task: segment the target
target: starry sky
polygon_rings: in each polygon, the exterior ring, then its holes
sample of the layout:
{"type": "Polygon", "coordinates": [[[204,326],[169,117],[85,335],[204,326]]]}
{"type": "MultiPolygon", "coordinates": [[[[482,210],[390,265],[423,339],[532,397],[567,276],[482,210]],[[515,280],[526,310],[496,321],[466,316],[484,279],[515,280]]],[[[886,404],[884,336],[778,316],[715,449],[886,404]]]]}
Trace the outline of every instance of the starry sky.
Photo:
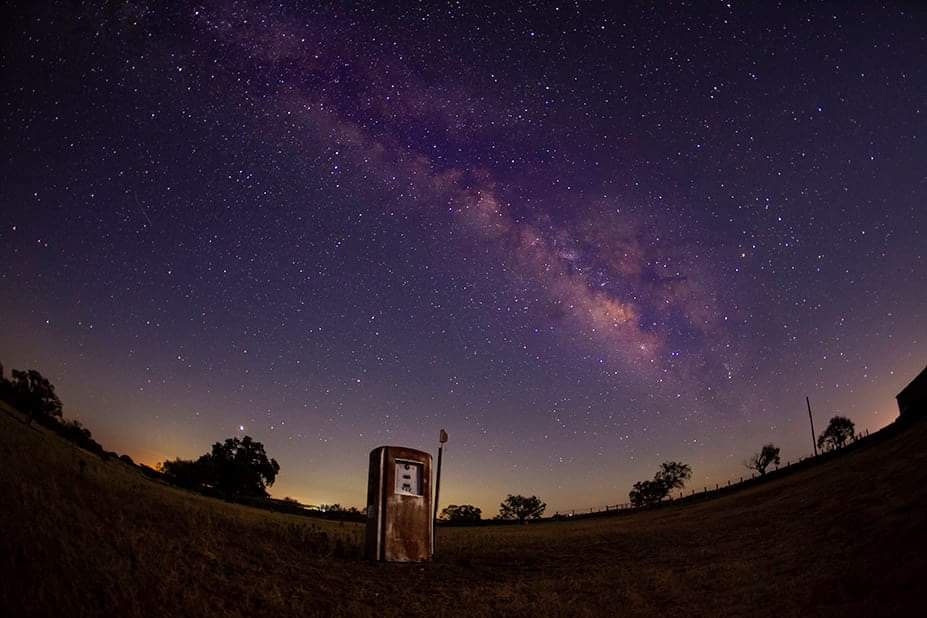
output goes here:
{"type": "Polygon", "coordinates": [[[384,443],[436,451],[438,429],[449,430],[441,503],[473,503],[491,515],[506,493],[538,494],[553,511],[625,502],[631,485],[669,458],[692,464],[696,488],[746,474],[742,462],[767,441],[781,446],[783,461],[810,453],[805,397],[810,395],[819,432],[833,413],[851,417],[860,429],[876,429],[896,418],[894,395],[927,364],[927,6],[919,3],[509,3],[503,8],[467,3],[217,3],[22,3],[4,8],[0,118],[0,361],[8,368],[38,368],[57,385],[67,416],[84,421],[103,445],[148,464],[201,454],[220,438],[247,434],[262,442],[283,468],[271,493],[304,501],[364,506],[368,451],[384,443]]]}

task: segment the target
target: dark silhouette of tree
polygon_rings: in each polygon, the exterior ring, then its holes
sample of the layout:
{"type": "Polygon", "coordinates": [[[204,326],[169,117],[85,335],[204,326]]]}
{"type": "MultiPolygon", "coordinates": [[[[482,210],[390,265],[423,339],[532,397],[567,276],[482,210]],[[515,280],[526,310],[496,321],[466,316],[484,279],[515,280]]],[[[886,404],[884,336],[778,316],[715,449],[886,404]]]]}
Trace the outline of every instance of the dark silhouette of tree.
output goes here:
{"type": "Polygon", "coordinates": [[[255,441],[249,435],[241,439],[231,438],[213,445],[210,453],[204,454],[194,461],[177,459],[163,462],[160,466],[161,472],[178,485],[193,489],[211,488],[228,497],[267,497],[266,488],[272,485],[280,468],[276,460],[267,457],[263,444],[255,441]]]}
{"type": "Polygon", "coordinates": [[[691,466],[680,462],[671,461],[662,463],[660,469],[656,474],[654,480],[667,488],[667,491],[684,487],[685,481],[691,478],[691,466]]]}
{"type": "Polygon", "coordinates": [[[463,505],[450,505],[443,509],[439,517],[442,520],[454,523],[477,522],[481,520],[481,509],[472,505],[467,504],[463,505]]]}
{"type": "Polygon", "coordinates": [[[656,481],[645,480],[634,483],[629,494],[630,503],[636,507],[655,504],[658,503],[668,495],[668,489],[656,481]]]}
{"type": "Polygon", "coordinates": [[[62,418],[62,404],[55,392],[55,388],[42,374],[35,370],[12,370],[12,380],[5,384],[4,388],[8,400],[21,411],[29,415],[29,422],[36,420],[47,422],[62,418]]]}
{"type": "Polygon", "coordinates": [[[90,430],[83,426],[80,421],[72,419],[73,420],[61,420],[52,427],[59,435],[85,449],[103,458],[106,452],[102,446],[92,438],[92,434],[90,430]]]}
{"type": "Polygon", "coordinates": [[[199,461],[187,460],[183,460],[178,458],[172,461],[165,461],[158,465],[158,470],[176,485],[190,489],[202,489],[208,484],[208,480],[205,468],[200,465],[199,461]]]}
{"type": "Polygon", "coordinates": [[[345,507],[338,503],[332,504],[323,504],[319,505],[318,509],[327,513],[334,515],[342,514],[353,515],[358,515],[362,512],[355,506],[345,507]]]}
{"type": "Polygon", "coordinates": [[[778,465],[780,462],[780,449],[772,444],[767,444],[762,447],[760,452],[754,454],[743,464],[749,469],[757,471],[761,476],[765,475],[767,468],[771,465],[778,465]]]}
{"type": "Polygon", "coordinates": [[[5,378],[2,364],[0,366],[0,398],[8,402],[20,411],[26,414],[30,425],[37,421],[64,438],[104,459],[117,454],[107,451],[93,439],[90,430],[76,419],[65,420],[63,416],[63,406],[55,391],[54,386],[38,370],[12,370],[12,381],[5,378]]]}
{"type": "Polygon", "coordinates": [[[818,438],[817,446],[825,451],[825,452],[841,448],[847,444],[855,435],[855,425],[850,419],[840,416],[835,416],[831,418],[827,427],[818,438]]]}
{"type": "Polygon", "coordinates": [[[338,503],[332,504],[322,504],[318,506],[318,510],[323,512],[327,519],[342,521],[355,521],[359,522],[366,521],[366,509],[362,511],[355,506],[345,507],[338,503]]]}
{"type": "Polygon", "coordinates": [[[226,439],[224,443],[215,443],[210,454],[202,456],[198,462],[208,470],[208,476],[214,488],[227,495],[238,495],[264,497],[268,496],[266,488],[274,483],[280,465],[274,460],[267,457],[263,444],[255,441],[249,435],[241,439],[235,438],[226,439]]]}
{"type": "Polygon", "coordinates": [[[663,500],[672,490],[684,487],[685,481],[691,478],[691,466],[680,462],[670,461],[662,463],[653,480],[635,482],[629,494],[629,498],[632,505],[636,507],[656,504],[663,500]]]}
{"type": "Polygon", "coordinates": [[[501,504],[498,519],[508,520],[517,519],[520,523],[524,523],[526,519],[535,519],[540,518],[546,508],[546,504],[535,496],[526,497],[521,495],[513,495],[509,494],[501,504]]]}
{"type": "Polygon", "coordinates": [[[332,504],[323,504],[319,505],[319,510],[326,512],[335,513],[339,513],[344,510],[340,503],[334,503],[332,504]]]}

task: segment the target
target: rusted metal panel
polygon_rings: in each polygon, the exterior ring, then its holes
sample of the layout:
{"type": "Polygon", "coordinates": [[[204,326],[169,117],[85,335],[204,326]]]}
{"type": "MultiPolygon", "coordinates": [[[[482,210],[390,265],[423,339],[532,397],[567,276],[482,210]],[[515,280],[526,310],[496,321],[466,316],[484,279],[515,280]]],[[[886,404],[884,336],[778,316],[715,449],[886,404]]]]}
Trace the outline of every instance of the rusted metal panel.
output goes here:
{"type": "Polygon", "coordinates": [[[395,561],[422,561],[431,559],[433,530],[431,518],[432,493],[431,478],[431,454],[422,451],[401,447],[384,446],[373,450],[370,455],[369,466],[367,515],[366,556],[372,560],[395,561]]]}

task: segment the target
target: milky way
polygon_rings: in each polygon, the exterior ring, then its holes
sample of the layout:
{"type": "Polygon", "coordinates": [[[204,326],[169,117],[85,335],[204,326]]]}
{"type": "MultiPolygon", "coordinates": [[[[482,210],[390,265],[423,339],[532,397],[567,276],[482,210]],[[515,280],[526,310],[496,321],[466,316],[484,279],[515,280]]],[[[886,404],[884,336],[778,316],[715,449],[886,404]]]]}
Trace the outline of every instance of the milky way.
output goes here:
{"type": "Polygon", "coordinates": [[[537,493],[557,510],[623,502],[632,481],[649,477],[664,458],[691,462],[699,487],[742,475],[744,459],[766,441],[780,445],[785,460],[811,449],[803,397],[810,395],[821,425],[837,412],[872,430],[894,419],[894,394],[927,363],[925,263],[927,11],[913,4],[676,7],[533,4],[497,8],[448,4],[408,7],[369,4],[326,7],[221,2],[171,7],[138,2],[112,7],[12,7],[4,40],[0,225],[0,361],[7,367],[36,367],[57,383],[68,415],[83,420],[103,444],[148,463],[201,453],[216,439],[246,433],[264,442],[283,469],[272,493],[312,502],[363,503],[367,451],[383,443],[433,449],[439,428],[449,429],[446,501],[493,508],[507,492],[537,493]]]}

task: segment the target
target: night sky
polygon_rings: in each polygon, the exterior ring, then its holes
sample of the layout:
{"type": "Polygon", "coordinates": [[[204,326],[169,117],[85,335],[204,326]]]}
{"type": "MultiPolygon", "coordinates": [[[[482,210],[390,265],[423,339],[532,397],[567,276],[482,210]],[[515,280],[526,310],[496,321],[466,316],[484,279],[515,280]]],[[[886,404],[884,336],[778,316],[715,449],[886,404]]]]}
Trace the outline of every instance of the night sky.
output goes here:
{"type": "Polygon", "coordinates": [[[767,441],[781,446],[783,462],[812,450],[804,398],[810,395],[819,432],[834,413],[851,417],[860,429],[876,429],[896,418],[894,395],[927,364],[927,7],[920,3],[632,3],[624,7],[566,3],[510,3],[499,9],[467,3],[330,6],[249,3],[54,3],[24,2],[4,10],[0,112],[0,362],[9,368],[37,368],[57,385],[67,416],[83,421],[103,445],[151,465],[175,456],[195,457],[224,437],[251,434],[282,464],[273,496],[364,506],[368,450],[385,443],[436,451],[438,429],[449,430],[441,503],[474,503],[491,516],[506,493],[538,494],[553,511],[625,502],[632,481],[649,478],[666,458],[690,463],[696,488],[744,475],[743,461],[767,441]]]}

